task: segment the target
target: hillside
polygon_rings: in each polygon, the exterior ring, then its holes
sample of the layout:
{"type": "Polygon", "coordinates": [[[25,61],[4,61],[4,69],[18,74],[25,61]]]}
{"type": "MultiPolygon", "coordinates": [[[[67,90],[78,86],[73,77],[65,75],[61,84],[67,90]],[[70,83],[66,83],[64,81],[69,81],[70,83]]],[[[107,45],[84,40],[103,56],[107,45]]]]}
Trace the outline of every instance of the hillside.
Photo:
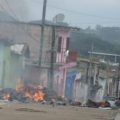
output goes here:
{"type": "Polygon", "coordinates": [[[97,25],[95,29],[91,29],[89,26],[87,29],[81,30],[84,31],[86,33],[91,33],[95,34],[101,38],[103,40],[109,42],[113,44],[117,44],[115,43],[120,44],[120,27],[104,27],[100,25],[97,25]]]}
{"type": "Polygon", "coordinates": [[[103,39],[104,40],[109,42],[113,44],[115,43],[116,45],[116,43],[119,44],[120,44],[120,27],[105,27],[97,26],[95,31],[97,35],[103,39]]]}
{"type": "Polygon", "coordinates": [[[88,56],[88,51],[91,51],[93,48],[93,51],[102,52],[111,53],[115,53],[120,54],[120,45],[118,44],[113,43],[115,44],[113,44],[110,42],[104,40],[97,35],[93,33],[86,33],[82,31],[81,32],[73,33],[72,32],[71,38],[70,49],[76,51],[83,56],[88,56]]]}

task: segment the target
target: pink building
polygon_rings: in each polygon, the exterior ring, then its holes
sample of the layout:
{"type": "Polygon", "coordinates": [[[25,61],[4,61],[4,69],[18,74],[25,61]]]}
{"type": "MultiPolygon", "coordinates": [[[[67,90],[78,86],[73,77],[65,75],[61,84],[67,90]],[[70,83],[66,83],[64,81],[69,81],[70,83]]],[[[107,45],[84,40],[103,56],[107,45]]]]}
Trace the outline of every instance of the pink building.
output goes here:
{"type": "Polygon", "coordinates": [[[65,90],[66,76],[68,69],[70,69],[76,66],[76,61],[72,62],[68,62],[69,54],[69,49],[70,37],[71,29],[69,28],[61,28],[57,29],[57,47],[56,62],[58,67],[56,69],[54,79],[54,89],[57,93],[60,96],[64,97],[66,95],[64,94],[65,90]]]}
{"type": "Polygon", "coordinates": [[[69,48],[70,36],[70,29],[66,29],[62,28],[62,29],[57,30],[57,38],[58,42],[57,45],[58,43],[57,47],[58,45],[57,50],[57,55],[56,60],[57,64],[63,65],[66,64],[67,57],[69,48]]]}

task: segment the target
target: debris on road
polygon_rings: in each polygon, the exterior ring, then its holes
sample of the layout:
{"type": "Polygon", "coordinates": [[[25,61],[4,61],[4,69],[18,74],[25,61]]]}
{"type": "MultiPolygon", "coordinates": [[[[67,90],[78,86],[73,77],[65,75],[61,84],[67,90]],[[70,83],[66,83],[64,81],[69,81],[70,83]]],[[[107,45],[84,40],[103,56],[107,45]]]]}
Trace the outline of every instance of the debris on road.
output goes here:
{"type": "Polygon", "coordinates": [[[36,112],[47,113],[46,111],[37,110],[28,108],[20,108],[16,109],[16,111],[20,111],[27,112],[36,112]]]}

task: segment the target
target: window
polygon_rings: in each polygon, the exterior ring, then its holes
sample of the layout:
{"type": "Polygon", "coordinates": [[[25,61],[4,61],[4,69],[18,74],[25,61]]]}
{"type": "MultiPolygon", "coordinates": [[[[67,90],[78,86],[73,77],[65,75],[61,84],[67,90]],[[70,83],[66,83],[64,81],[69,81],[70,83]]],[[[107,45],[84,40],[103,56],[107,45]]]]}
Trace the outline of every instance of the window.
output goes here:
{"type": "Polygon", "coordinates": [[[61,52],[61,47],[62,41],[62,37],[59,37],[58,40],[58,47],[57,51],[60,52],[61,52]]]}
{"type": "Polygon", "coordinates": [[[66,46],[66,51],[70,49],[69,48],[70,39],[71,38],[67,37],[66,46]]]}

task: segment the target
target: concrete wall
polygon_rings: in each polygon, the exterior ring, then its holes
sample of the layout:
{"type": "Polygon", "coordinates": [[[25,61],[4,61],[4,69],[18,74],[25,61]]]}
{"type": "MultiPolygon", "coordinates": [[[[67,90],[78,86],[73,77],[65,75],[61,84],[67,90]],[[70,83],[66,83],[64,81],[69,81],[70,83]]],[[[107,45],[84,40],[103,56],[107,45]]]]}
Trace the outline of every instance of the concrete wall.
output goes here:
{"type": "Polygon", "coordinates": [[[88,85],[83,82],[80,80],[76,80],[74,86],[74,101],[78,102],[82,102],[83,103],[87,100],[88,90],[88,85]]]}
{"type": "Polygon", "coordinates": [[[18,79],[20,79],[22,68],[22,56],[11,53],[10,48],[10,46],[6,46],[5,44],[0,43],[0,88],[16,88],[16,84],[18,79]]]}
{"type": "Polygon", "coordinates": [[[4,56],[3,48],[4,50],[4,45],[0,43],[0,88],[2,88],[2,84],[3,80],[2,81],[3,77],[3,60],[4,62],[3,54],[4,56]]]}
{"type": "Polygon", "coordinates": [[[53,88],[55,92],[56,92],[58,96],[63,96],[61,97],[65,96],[65,87],[66,75],[66,71],[67,73],[66,69],[62,69],[60,70],[56,70],[54,75],[53,88]]]}
{"type": "Polygon", "coordinates": [[[23,75],[23,79],[25,83],[26,84],[30,84],[41,85],[43,87],[47,87],[48,85],[48,69],[45,68],[41,69],[40,70],[39,66],[31,65],[27,65],[24,71],[23,72],[22,77],[23,75]]]}
{"type": "MultiPolygon", "coordinates": [[[[9,40],[11,40],[15,43],[27,43],[27,45],[28,45],[30,49],[30,53],[31,59],[33,62],[38,62],[39,56],[40,41],[41,31],[41,27],[38,25],[28,24],[22,23],[6,22],[0,22],[0,38],[5,38],[9,40]]],[[[42,62],[44,65],[48,63],[50,63],[50,54],[51,46],[52,32],[51,27],[45,27],[44,41],[43,50],[42,62]]]]}

